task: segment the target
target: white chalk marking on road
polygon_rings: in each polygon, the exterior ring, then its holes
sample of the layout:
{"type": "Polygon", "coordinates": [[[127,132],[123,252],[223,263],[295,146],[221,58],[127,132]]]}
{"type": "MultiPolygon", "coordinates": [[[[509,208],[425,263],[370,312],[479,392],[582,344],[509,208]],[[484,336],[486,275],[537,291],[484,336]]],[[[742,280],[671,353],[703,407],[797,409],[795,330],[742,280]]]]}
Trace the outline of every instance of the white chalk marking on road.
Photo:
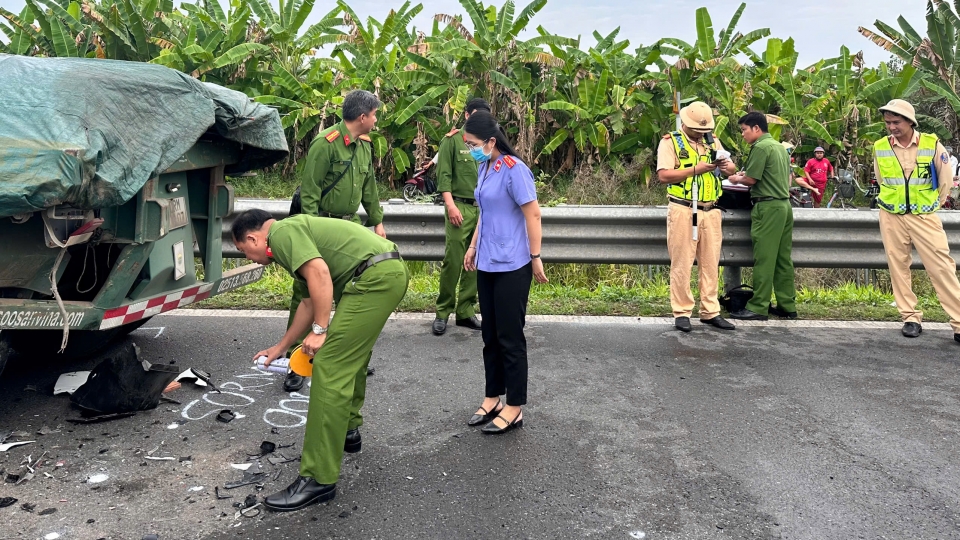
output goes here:
{"type": "MultiPolygon", "coordinates": [[[[765,321],[746,321],[730,320],[736,325],[746,327],[854,329],[901,329],[903,322],[867,321],[801,320],[775,320],[765,321]]],[[[658,326],[673,326],[675,320],[671,317],[588,316],[568,315],[527,315],[526,320],[530,323],[569,323],[584,324],[658,326]]],[[[232,318],[288,318],[288,311],[272,310],[180,309],[161,315],[161,317],[209,317],[232,318]]],[[[393,320],[407,320],[432,321],[436,318],[434,313],[394,313],[389,318],[393,320]]],[[[922,323],[927,330],[951,330],[949,323],[929,323],[922,323]]]]}
{"type": "Polygon", "coordinates": [[[109,477],[105,474],[97,474],[88,478],[87,483],[93,484],[105,482],[109,477]]]}
{"type": "Polygon", "coordinates": [[[159,338],[163,333],[165,329],[165,327],[142,327],[137,330],[149,331],[147,330],[157,330],[157,332],[153,339],[155,339],[159,338]]]}

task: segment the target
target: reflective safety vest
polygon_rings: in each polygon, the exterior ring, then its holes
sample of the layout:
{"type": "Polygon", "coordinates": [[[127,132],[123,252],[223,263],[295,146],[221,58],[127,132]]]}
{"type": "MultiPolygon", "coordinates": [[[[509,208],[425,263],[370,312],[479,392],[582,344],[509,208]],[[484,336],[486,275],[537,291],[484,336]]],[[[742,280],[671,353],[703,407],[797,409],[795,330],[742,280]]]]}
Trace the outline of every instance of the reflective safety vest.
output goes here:
{"type": "MultiPolygon", "coordinates": [[[[693,185],[695,181],[698,185],[698,202],[707,203],[716,201],[721,194],[721,183],[713,171],[687,178],[681,183],[670,184],[667,189],[668,195],[680,199],[693,200],[693,185]]],[[[671,137],[679,163],[678,169],[685,169],[692,168],[698,163],[710,163],[710,153],[698,157],[696,148],[690,143],[685,134],[679,131],[675,131],[663,137],[671,137]]]]}
{"type": "MultiPolygon", "coordinates": [[[[877,201],[878,207],[893,214],[925,214],[935,212],[939,207],[940,193],[933,184],[932,177],[936,174],[933,170],[938,140],[935,135],[921,133],[917,153],[917,166],[912,172],[910,178],[904,178],[904,171],[892,148],[889,137],[883,137],[874,144],[874,155],[880,175],[880,191],[877,201]]],[[[945,179],[942,181],[952,181],[952,179],[945,179]]]]}

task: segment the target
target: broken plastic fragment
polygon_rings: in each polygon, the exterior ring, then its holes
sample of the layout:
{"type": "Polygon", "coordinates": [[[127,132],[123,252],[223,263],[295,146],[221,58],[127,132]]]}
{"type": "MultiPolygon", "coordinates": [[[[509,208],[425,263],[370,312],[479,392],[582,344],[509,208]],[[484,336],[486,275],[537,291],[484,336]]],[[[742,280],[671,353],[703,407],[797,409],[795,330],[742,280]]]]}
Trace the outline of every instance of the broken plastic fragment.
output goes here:
{"type": "Polygon", "coordinates": [[[231,464],[231,468],[232,467],[239,470],[244,471],[248,470],[253,464],[251,463],[244,463],[242,464],[231,464]]]}
{"type": "Polygon", "coordinates": [[[237,416],[233,412],[228,409],[224,409],[216,416],[217,420],[224,423],[228,423],[233,420],[237,416]]]}
{"type": "Polygon", "coordinates": [[[226,483],[224,486],[225,489],[233,489],[244,486],[259,483],[265,479],[266,475],[263,473],[249,473],[245,472],[241,478],[241,479],[235,482],[226,483]]]}
{"type": "Polygon", "coordinates": [[[86,383],[91,372],[89,371],[76,371],[78,372],[63,373],[58,379],[55,385],[53,395],[57,395],[66,393],[71,395],[81,386],[86,383]]]}
{"type": "Polygon", "coordinates": [[[33,443],[36,441],[21,441],[17,442],[10,443],[0,444],[0,452],[4,452],[9,450],[15,447],[33,443]]]}
{"type": "Polygon", "coordinates": [[[3,508],[11,506],[17,502],[18,501],[16,498],[10,497],[2,497],[4,498],[0,498],[0,508],[3,508]]]}
{"type": "Polygon", "coordinates": [[[105,474],[98,474],[91,476],[87,479],[87,483],[94,484],[101,483],[107,480],[109,476],[105,474]]]}
{"type": "Polygon", "coordinates": [[[175,381],[192,381],[196,385],[204,387],[209,385],[195,373],[194,373],[193,369],[187,369],[178,375],[175,379],[175,381]]]}

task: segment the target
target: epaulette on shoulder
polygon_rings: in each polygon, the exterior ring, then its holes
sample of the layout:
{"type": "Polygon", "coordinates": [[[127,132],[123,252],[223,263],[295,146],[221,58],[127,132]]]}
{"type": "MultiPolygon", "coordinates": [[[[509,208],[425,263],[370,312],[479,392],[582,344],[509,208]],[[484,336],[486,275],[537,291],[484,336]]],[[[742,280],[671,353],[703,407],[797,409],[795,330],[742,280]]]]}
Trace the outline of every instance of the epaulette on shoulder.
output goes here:
{"type": "Polygon", "coordinates": [[[372,143],[372,139],[367,134],[363,134],[358,137],[360,140],[372,143]]]}
{"type": "Polygon", "coordinates": [[[459,132],[459,128],[455,128],[446,134],[447,139],[448,138],[451,137],[459,132]]]}
{"type": "Polygon", "coordinates": [[[340,136],[340,132],[338,130],[334,130],[329,133],[324,137],[327,141],[328,143],[332,143],[333,142],[340,136]]]}
{"type": "Polygon", "coordinates": [[[671,139],[672,135],[671,133],[667,133],[662,136],[662,139],[666,140],[671,139]]]}
{"type": "Polygon", "coordinates": [[[516,165],[517,161],[513,157],[509,155],[505,155],[503,159],[504,163],[509,167],[507,168],[512,168],[516,165]]]}

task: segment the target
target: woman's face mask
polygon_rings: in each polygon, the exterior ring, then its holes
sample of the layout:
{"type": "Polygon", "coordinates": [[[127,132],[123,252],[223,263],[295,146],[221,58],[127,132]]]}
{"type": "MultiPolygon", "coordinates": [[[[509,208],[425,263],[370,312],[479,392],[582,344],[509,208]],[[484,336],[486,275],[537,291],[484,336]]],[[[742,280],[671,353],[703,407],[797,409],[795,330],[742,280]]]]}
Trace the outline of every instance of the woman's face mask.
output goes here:
{"type": "Polygon", "coordinates": [[[471,156],[479,163],[485,162],[489,160],[492,153],[492,148],[490,154],[485,153],[483,149],[486,143],[485,144],[472,148],[470,151],[471,156]]]}

